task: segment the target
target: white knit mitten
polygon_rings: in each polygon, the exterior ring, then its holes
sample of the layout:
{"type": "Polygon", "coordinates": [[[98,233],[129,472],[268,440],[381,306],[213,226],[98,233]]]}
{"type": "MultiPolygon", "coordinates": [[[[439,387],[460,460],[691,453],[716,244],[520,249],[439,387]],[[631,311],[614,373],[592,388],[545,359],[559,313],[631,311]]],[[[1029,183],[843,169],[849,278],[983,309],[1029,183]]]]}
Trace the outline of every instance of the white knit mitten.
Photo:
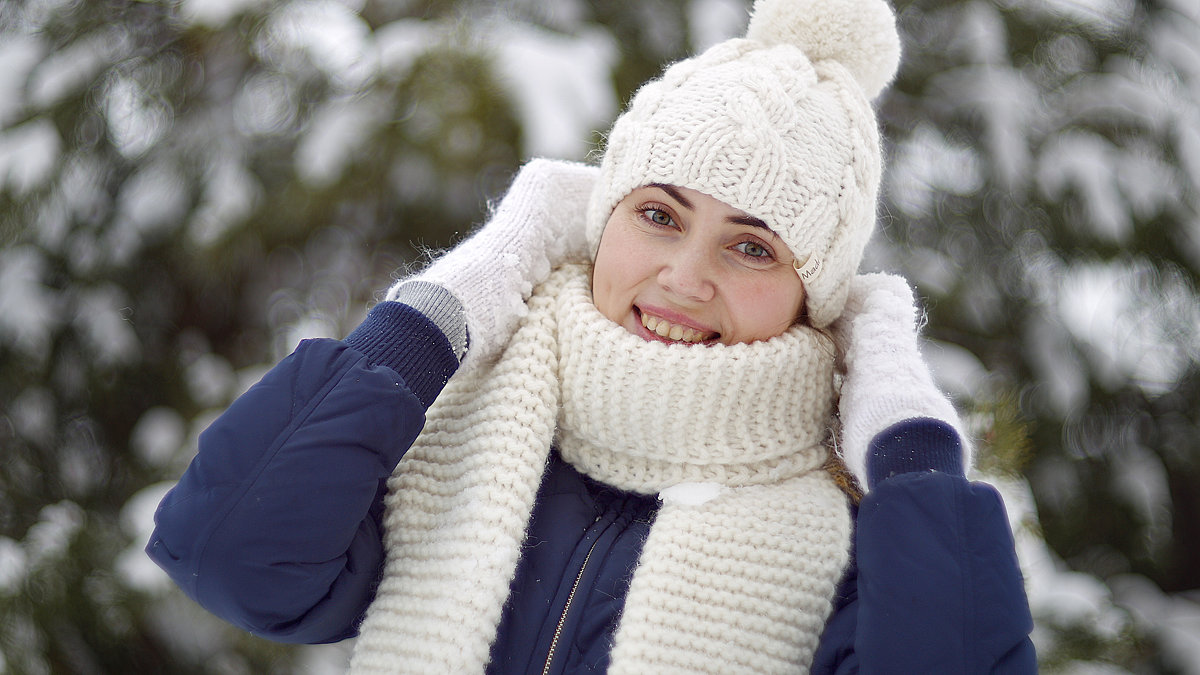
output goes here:
{"type": "Polygon", "coordinates": [[[900,422],[916,419],[940,420],[958,431],[963,450],[962,467],[970,467],[969,445],[963,436],[959,418],[952,404],[935,385],[930,371],[920,355],[913,293],[905,280],[897,276],[884,274],[857,275],[852,281],[844,313],[831,327],[844,355],[845,372],[839,407],[842,429],[839,449],[846,464],[864,487],[868,486],[868,454],[872,440],[879,434],[900,422]]]}
{"type": "Polygon", "coordinates": [[[507,341],[527,309],[525,304],[534,286],[545,280],[552,268],[566,261],[586,259],[585,216],[597,168],[577,163],[536,158],[523,166],[486,224],[472,236],[437,259],[417,275],[399,281],[390,288],[385,299],[405,302],[428,314],[443,330],[465,365],[489,360],[507,341]],[[462,308],[441,301],[446,297],[431,285],[447,290],[462,308]],[[466,336],[450,328],[456,322],[461,327],[465,319],[466,336]]]}

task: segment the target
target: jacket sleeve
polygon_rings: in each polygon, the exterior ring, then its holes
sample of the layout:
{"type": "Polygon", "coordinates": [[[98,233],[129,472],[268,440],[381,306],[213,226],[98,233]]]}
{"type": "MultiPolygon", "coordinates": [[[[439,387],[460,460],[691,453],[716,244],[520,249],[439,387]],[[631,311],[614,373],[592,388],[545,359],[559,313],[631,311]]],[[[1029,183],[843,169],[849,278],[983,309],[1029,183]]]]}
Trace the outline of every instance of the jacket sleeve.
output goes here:
{"type": "Polygon", "coordinates": [[[307,340],[232,404],[200,437],[198,453],[176,486],[164,498],[155,515],[156,526],[146,550],[184,592],[214,614],[256,635],[283,642],[330,642],[352,636],[374,593],[383,558],[380,523],[385,481],[422,428],[425,410],[458,365],[447,339],[419,312],[397,302],[380,303],[346,340],[307,340]]]}
{"type": "Polygon", "coordinates": [[[947,424],[933,420],[905,421],[877,436],[873,443],[873,456],[883,458],[872,466],[871,487],[857,511],[854,561],[841,586],[815,660],[813,673],[1037,673],[1036,655],[1029,637],[1033,624],[1002,499],[995,489],[983,483],[969,483],[958,471],[914,470],[913,458],[927,452],[953,458],[958,434],[947,424]]]}

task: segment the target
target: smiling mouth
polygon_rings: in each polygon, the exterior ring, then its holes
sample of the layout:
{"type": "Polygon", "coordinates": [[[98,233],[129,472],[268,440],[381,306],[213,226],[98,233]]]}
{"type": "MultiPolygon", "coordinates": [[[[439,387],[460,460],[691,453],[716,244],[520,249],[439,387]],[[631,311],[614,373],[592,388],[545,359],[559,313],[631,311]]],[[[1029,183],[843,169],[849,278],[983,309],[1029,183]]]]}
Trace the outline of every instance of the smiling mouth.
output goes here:
{"type": "Polygon", "coordinates": [[[671,323],[665,319],[647,313],[639,310],[641,324],[649,331],[663,340],[693,344],[716,338],[719,333],[701,331],[691,327],[671,323]]]}

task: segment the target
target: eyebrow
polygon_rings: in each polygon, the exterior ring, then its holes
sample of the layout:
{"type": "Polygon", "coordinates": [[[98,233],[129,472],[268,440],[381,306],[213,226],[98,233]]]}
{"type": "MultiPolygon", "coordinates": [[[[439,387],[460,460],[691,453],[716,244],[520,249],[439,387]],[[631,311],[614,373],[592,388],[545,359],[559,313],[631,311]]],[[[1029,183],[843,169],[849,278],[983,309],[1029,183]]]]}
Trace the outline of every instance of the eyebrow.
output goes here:
{"type": "MultiPolygon", "coordinates": [[[[684,207],[689,210],[695,210],[692,202],[685,197],[676,187],[668,184],[652,183],[647,186],[660,189],[667,193],[684,207]]],[[[778,236],[765,222],[758,218],[746,215],[728,217],[728,221],[752,227],[764,229],[773,235],[778,236]]]]}

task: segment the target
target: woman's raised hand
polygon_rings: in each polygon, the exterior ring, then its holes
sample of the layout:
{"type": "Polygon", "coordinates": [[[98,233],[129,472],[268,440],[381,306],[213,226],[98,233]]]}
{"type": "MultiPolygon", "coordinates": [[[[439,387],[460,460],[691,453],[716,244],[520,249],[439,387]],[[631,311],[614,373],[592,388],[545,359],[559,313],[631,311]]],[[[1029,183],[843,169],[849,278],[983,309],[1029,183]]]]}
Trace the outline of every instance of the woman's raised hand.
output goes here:
{"type": "Polygon", "coordinates": [[[960,420],[952,404],[935,385],[930,370],[920,355],[916,306],[912,291],[903,278],[885,273],[854,276],[843,315],[831,326],[844,358],[844,375],[839,406],[842,429],[839,448],[845,462],[864,488],[869,488],[867,468],[870,445],[877,435],[899,423],[911,420],[935,420],[943,422],[958,431],[963,448],[962,467],[970,467],[969,445],[962,436],[960,420]]]}
{"type": "Polygon", "coordinates": [[[385,299],[413,303],[408,298],[423,294],[420,282],[436,285],[451,293],[461,306],[468,336],[464,365],[490,360],[507,341],[527,309],[525,303],[535,286],[546,279],[553,267],[571,260],[583,261],[587,255],[584,218],[598,169],[583,164],[535,158],[523,166],[504,197],[481,229],[414,276],[400,280],[389,291],[385,299]]]}

